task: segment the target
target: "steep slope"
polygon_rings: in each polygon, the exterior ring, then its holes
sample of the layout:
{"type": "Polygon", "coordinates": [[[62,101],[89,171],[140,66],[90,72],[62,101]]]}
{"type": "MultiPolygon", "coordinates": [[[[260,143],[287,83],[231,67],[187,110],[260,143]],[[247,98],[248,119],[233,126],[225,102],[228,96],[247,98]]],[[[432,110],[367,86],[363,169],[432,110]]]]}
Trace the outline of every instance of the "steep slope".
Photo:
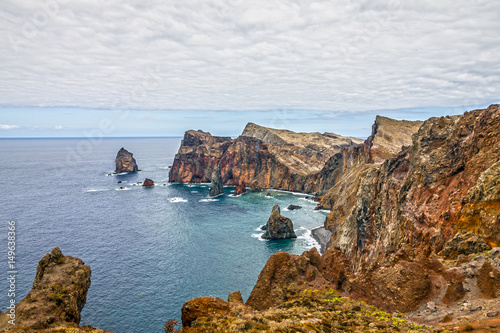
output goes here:
{"type": "Polygon", "coordinates": [[[469,231],[484,236],[491,246],[500,244],[500,198],[497,185],[500,181],[498,166],[500,158],[500,112],[497,104],[486,109],[468,112],[461,116],[432,118],[425,122],[414,136],[412,146],[404,149],[395,157],[384,162],[380,167],[369,170],[360,182],[352,210],[346,212],[346,217],[336,216],[333,210],[326,222],[326,227],[334,233],[331,240],[331,246],[338,247],[349,256],[355,270],[360,270],[363,263],[376,260],[379,256],[404,249],[410,258],[425,258],[442,250],[445,244],[459,231],[469,231]]]}

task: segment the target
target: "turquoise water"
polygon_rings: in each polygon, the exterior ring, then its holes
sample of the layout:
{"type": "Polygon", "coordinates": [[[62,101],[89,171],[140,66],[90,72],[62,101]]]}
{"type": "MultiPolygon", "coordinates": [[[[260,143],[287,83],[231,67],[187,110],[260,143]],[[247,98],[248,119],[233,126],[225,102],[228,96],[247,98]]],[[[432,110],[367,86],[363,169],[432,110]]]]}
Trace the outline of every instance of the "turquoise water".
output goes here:
{"type": "MultiPolygon", "coordinates": [[[[168,184],[168,169],[180,144],[180,138],[98,139],[32,139],[0,140],[0,154],[3,163],[0,176],[1,200],[0,223],[4,224],[0,247],[7,248],[7,222],[14,219],[17,224],[17,301],[21,300],[30,290],[38,261],[55,246],[59,246],[64,254],[81,258],[92,270],[92,283],[82,315],[82,322],[119,333],[140,332],[161,332],[164,322],[170,319],[180,319],[180,310],[184,302],[192,298],[212,295],[226,299],[230,292],[240,290],[246,300],[270,254],[281,251],[298,254],[317,245],[310,236],[310,230],[323,224],[326,213],[314,210],[315,203],[301,195],[275,191],[256,193],[247,193],[237,197],[232,196],[233,187],[225,187],[226,194],[214,200],[207,199],[209,184],[194,185],[168,184]],[[274,204],[279,204],[284,215],[292,219],[298,238],[294,240],[261,241],[259,227],[266,222],[274,204]],[[114,159],[121,146],[133,152],[141,171],[137,174],[108,176],[114,169],[114,159]],[[152,178],[158,186],[147,189],[132,184],[152,178]],[[301,205],[303,209],[296,211],[285,211],[289,204],[301,205]]],[[[9,302],[6,278],[0,278],[0,307],[4,311],[9,302]]],[[[0,262],[3,274],[7,274],[7,254],[0,262]]]]}

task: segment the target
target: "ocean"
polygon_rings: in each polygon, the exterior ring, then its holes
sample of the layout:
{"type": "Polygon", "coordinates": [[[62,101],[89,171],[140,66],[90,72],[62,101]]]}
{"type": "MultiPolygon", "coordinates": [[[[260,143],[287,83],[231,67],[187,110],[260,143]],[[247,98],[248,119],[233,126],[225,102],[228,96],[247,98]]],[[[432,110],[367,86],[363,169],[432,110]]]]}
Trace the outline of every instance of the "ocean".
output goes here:
{"type": "Polygon", "coordinates": [[[85,306],[82,313],[82,323],[118,333],[161,332],[165,322],[170,319],[180,319],[181,307],[185,301],[202,296],[214,296],[226,299],[230,292],[240,290],[246,301],[269,256],[279,251],[300,254],[314,246],[319,247],[310,234],[311,230],[323,224],[327,211],[314,211],[315,203],[304,195],[272,190],[233,196],[234,187],[226,187],[224,196],[208,199],[209,184],[192,185],[168,183],[168,170],[180,145],[181,138],[131,138],[83,139],[0,139],[1,172],[0,227],[1,248],[0,265],[3,276],[0,280],[0,308],[4,312],[9,304],[7,275],[8,267],[7,244],[8,222],[16,221],[16,302],[21,301],[31,289],[38,261],[55,246],[59,246],[64,254],[80,258],[92,268],[92,279],[85,306]],[[279,204],[284,215],[292,219],[298,238],[293,240],[267,241],[261,240],[259,227],[265,224],[275,204],[279,204]],[[141,172],[127,175],[112,175],[116,154],[122,146],[133,153],[141,172]],[[154,179],[156,186],[152,188],[143,188],[134,184],[146,178],[154,179]],[[290,204],[301,205],[302,209],[289,212],[285,209],[290,204]]]}

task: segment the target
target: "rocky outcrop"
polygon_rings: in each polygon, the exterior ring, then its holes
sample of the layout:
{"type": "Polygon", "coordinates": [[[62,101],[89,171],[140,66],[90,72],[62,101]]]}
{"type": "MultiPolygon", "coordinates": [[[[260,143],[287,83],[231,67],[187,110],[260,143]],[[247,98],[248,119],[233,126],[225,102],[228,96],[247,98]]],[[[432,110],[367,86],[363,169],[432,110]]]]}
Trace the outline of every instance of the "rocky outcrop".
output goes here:
{"type": "Polygon", "coordinates": [[[155,185],[153,180],[146,178],[143,183],[142,186],[145,187],[153,187],[155,185]]]}
{"type": "Polygon", "coordinates": [[[344,148],[355,146],[363,140],[342,137],[331,133],[295,133],[290,131],[273,129],[249,123],[241,136],[236,139],[216,137],[202,131],[187,131],[178,153],[175,158],[169,177],[171,182],[190,182],[197,183],[210,181],[212,172],[217,164],[221,163],[221,177],[225,185],[237,186],[243,183],[247,184],[253,189],[275,188],[293,191],[310,192],[325,191],[328,187],[325,181],[318,180],[320,172],[330,157],[344,148]]]}
{"type": "Polygon", "coordinates": [[[480,253],[491,249],[491,246],[486,242],[482,236],[469,232],[463,232],[459,232],[446,243],[443,249],[439,254],[446,258],[450,258],[455,259],[460,255],[466,255],[476,253],[480,253]]]}
{"type": "Polygon", "coordinates": [[[236,186],[234,194],[236,195],[240,195],[246,192],[246,186],[245,182],[242,182],[240,183],[236,186]]]}
{"type": "Polygon", "coordinates": [[[184,304],[181,311],[181,318],[183,327],[189,327],[191,323],[201,318],[206,317],[212,316],[219,317],[229,313],[230,309],[229,303],[219,298],[207,297],[197,298],[189,301],[184,304]]]}
{"type": "Polygon", "coordinates": [[[291,211],[296,210],[298,210],[302,208],[301,206],[290,204],[292,205],[290,205],[286,208],[291,211]]]}
{"type": "Polygon", "coordinates": [[[207,132],[190,130],[186,132],[180,146],[178,153],[175,155],[174,162],[169,172],[169,178],[170,182],[190,183],[210,183],[213,170],[224,154],[228,147],[235,141],[229,137],[221,137],[213,136],[207,132]]]}
{"type": "Polygon", "coordinates": [[[340,212],[333,209],[324,226],[334,233],[329,244],[340,249],[348,255],[355,271],[359,271],[364,263],[375,261],[382,255],[402,250],[407,244],[409,249],[407,255],[412,259],[426,258],[441,251],[446,243],[459,231],[468,231],[481,235],[492,247],[500,241],[500,199],[497,195],[496,185],[500,179],[500,174],[495,172],[500,158],[500,137],[500,112],[497,104],[486,109],[468,112],[461,116],[432,118],[425,122],[414,136],[412,145],[403,149],[399,154],[375,168],[369,169],[359,183],[354,195],[350,199],[353,204],[340,212]]]}
{"type": "MultiPolygon", "coordinates": [[[[8,330],[23,327],[33,331],[43,330],[45,332],[59,331],[59,329],[72,327],[75,332],[79,332],[78,327],[81,317],[81,312],[86,302],[87,292],[90,286],[91,271],[89,266],[84,264],[82,260],[68,256],[64,256],[59,248],[55,247],[41,259],[38,265],[32,289],[24,299],[15,306],[15,327],[8,323],[10,319],[7,314],[0,315],[0,330],[8,330]]],[[[90,332],[101,332],[103,331],[85,327],[90,332]]]]}
{"type": "Polygon", "coordinates": [[[297,238],[294,231],[292,221],[288,218],[281,215],[279,205],[276,204],[273,208],[269,219],[266,224],[265,232],[262,236],[263,239],[273,240],[280,239],[286,239],[297,238]]]}
{"type": "Polygon", "coordinates": [[[221,174],[220,166],[218,163],[213,170],[212,172],[211,179],[211,183],[210,187],[209,194],[210,197],[214,197],[220,195],[224,193],[224,189],[221,174]]]}
{"type": "Polygon", "coordinates": [[[115,161],[116,168],[115,169],[115,173],[124,173],[137,172],[139,171],[135,158],[134,158],[132,153],[123,148],[121,148],[117,154],[115,161]]]}

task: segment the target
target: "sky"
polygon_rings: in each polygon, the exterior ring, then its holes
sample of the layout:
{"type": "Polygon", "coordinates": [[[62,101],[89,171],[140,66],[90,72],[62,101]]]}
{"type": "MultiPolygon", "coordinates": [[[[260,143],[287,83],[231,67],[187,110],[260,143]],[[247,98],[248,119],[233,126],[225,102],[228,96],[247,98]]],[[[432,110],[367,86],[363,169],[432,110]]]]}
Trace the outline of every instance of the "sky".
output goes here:
{"type": "Polygon", "coordinates": [[[99,132],[105,136],[181,136],[186,129],[203,129],[218,135],[239,135],[248,121],[267,126],[303,131],[333,132],[360,137],[367,137],[376,114],[402,119],[425,119],[484,107],[500,101],[500,36],[500,1],[431,0],[413,1],[394,0],[338,1],[288,0],[187,0],[181,1],[157,0],[2,0],[0,8],[0,137],[80,137],[99,132]]]}

